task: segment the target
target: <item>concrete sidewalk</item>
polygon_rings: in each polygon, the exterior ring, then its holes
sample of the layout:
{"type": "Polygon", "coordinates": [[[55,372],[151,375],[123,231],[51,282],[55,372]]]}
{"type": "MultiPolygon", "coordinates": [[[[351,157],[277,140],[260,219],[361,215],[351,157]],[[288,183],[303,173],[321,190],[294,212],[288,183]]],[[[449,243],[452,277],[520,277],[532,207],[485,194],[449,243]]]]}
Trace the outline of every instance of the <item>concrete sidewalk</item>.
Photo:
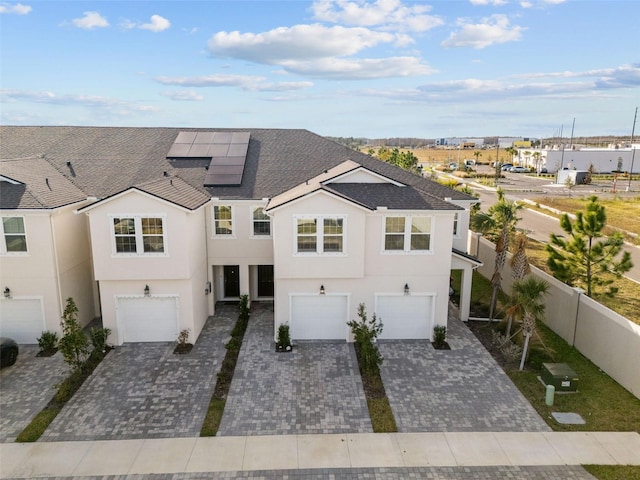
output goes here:
{"type": "Polygon", "coordinates": [[[22,444],[12,443],[0,444],[0,478],[66,477],[83,476],[165,474],[185,472],[234,472],[312,469],[338,469],[416,467],[558,466],[587,464],[626,465],[640,465],[640,435],[636,432],[613,433],[607,432],[447,432],[441,433],[347,434],[152,439],[63,442],[22,444]]]}

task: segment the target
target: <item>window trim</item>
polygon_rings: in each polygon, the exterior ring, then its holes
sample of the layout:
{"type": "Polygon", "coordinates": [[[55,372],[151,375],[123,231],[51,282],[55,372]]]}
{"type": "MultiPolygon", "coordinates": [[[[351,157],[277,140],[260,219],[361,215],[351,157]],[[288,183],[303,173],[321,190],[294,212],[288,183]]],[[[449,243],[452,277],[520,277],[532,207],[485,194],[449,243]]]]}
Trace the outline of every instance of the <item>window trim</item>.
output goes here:
{"type": "Polygon", "coordinates": [[[457,239],[461,238],[460,231],[460,216],[459,212],[455,212],[454,215],[453,224],[453,228],[452,233],[453,231],[453,237],[457,239]]]}
{"type": "Polygon", "coordinates": [[[433,246],[435,238],[433,231],[434,223],[434,215],[424,215],[410,214],[408,215],[384,215],[382,223],[382,230],[381,253],[385,255],[430,255],[434,254],[434,248],[433,246]],[[386,250],[386,236],[387,238],[386,224],[387,218],[404,218],[403,249],[391,250],[386,250]],[[430,224],[429,229],[429,249],[425,250],[415,250],[411,249],[412,230],[413,220],[415,218],[424,218],[429,219],[430,224]]]}
{"type": "MultiPolygon", "coordinates": [[[[167,228],[166,213],[146,213],[144,214],[109,214],[109,220],[111,233],[112,257],[122,258],[123,257],[164,257],[168,256],[169,247],[168,246],[167,228]],[[114,221],[117,218],[132,218],[134,222],[136,252],[117,252],[116,235],[114,221]],[[162,222],[163,252],[144,252],[144,236],[142,226],[142,218],[149,219],[154,219],[159,218],[162,222]]],[[[157,233],[151,236],[159,236],[157,233]]]]}
{"type": "Polygon", "coordinates": [[[27,239],[27,223],[24,215],[2,215],[0,218],[2,221],[0,226],[2,235],[1,234],[0,249],[0,255],[5,256],[29,256],[29,243],[27,239]],[[23,234],[19,234],[25,237],[24,238],[26,248],[24,251],[8,251],[7,247],[6,238],[7,235],[17,235],[15,234],[9,234],[5,233],[4,228],[4,219],[8,219],[10,218],[17,218],[22,219],[23,234]]]}
{"type": "Polygon", "coordinates": [[[347,215],[341,214],[300,214],[298,215],[293,215],[293,256],[347,256],[347,215]],[[316,241],[316,251],[298,252],[298,220],[302,219],[315,220],[317,226],[315,235],[316,241]],[[342,251],[324,251],[324,241],[325,237],[324,230],[324,221],[328,219],[335,220],[342,220],[342,234],[332,234],[327,234],[332,237],[342,236],[342,251]]]}
{"type": "Polygon", "coordinates": [[[212,228],[212,238],[219,239],[235,239],[236,237],[235,219],[236,215],[234,205],[227,203],[220,203],[212,206],[211,210],[212,228]],[[231,214],[231,233],[226,234],[218,233],[216,231],[216,207],[229,207],[231,214]]]}
{"type": "Polygon", "coordinates": [[[264,211],[265,207],[260,205],[255,205],[250,207],[250,238],[259,239],[272,239],[272,224],[271,219],[264,211]],[[255,233],[255,225],[256,221],[269,224],[269,234],[262,235],[255,233]],[[264,215],[267,215],[268,220],[256,220],[254,217],[255,211],[262,208],[264,215]]]}

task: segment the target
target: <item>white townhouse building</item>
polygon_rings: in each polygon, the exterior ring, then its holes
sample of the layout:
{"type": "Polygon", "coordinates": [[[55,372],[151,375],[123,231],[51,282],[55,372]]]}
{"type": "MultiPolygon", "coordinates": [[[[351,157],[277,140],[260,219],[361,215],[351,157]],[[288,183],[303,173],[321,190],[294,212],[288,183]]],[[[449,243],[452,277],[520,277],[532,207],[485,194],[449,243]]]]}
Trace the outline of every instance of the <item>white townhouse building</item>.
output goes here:
{"type": "Polygon", "coordinates": [[[446,325],[451,269],[463,270],[461,319],[468,319],[472,270],[480,263],[467,254],[469,209],[477,199],[353,150],[305,130],[2,126],[0,130],[0,213],[2,228],[0,259],[0,335],[15,337],[20,343],[34,343],[43,330],[60,331],[59,321],[67,298],[74,297],[84,326],[97,316],[112,333],[109,341],[117,345],[127,342],[175,341],[180,331],[188,328],[194,342],[218,301],[238,301],[242,294],[251,300],[274,302],[274,336],[280,323],[289,323],[293,339],[351,340],[346,323],[355,317],[360,302],[384,322],[383,338],[431,339],[434,325],[446,325]]]}

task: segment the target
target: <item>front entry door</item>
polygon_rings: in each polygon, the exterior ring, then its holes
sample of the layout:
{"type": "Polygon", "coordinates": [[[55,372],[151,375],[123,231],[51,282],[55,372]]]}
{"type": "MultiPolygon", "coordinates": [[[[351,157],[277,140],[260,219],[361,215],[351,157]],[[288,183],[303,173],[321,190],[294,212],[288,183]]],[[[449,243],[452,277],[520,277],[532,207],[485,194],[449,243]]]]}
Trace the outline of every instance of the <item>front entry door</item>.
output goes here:
{"type": "Polygon", "coordinates": [[[239,266],[236,265],[232,266],[224,266],[224,298],[236,297],[240,297],[239,267],[239,266]]]}
{"type": "Polygon", "coordinates": [[[274,280],[273,276],[274,274],[273,265],[258,265],[258,297],[274,297],[274,280]]]}

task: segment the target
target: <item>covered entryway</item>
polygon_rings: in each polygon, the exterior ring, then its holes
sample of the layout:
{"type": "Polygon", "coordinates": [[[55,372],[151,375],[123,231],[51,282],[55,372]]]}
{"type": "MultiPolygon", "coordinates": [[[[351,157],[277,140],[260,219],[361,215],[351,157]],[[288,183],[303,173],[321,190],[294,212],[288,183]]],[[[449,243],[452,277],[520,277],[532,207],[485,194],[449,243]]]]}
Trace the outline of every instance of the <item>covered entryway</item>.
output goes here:
{"type": "Polygon", "coordinates": [[[45,325],[42,301],[39,299],[21,299],[12,298],[0,300],[0,336],[11,338],[20,344],[36,344],[38,339],[46,329],[45,325]]]}
{"type": "Polygon", "coordinates": [[[124,343],[133,342],[157,342],[176,341],[179,329],[178,320],[178,306],[177,297],[169,296],[157,296],[152,297],[123,297],[117,298],[117,313],[119,329],[124,343]]]}
{"type": "Polygon", "coordinates": [[[292,339],[303,340],[346,340],[348,332],[348,295],[329,295],[311,294],[309,295],[294,295],[290,296],[291,310],[291,319],[290,326],[292,339]]]}
{"type": "Polygon", "coordinates": [[[432,335],[433,321],[434,299],[433,295],[380,295],[376,296],[376,316],[383,324],[383,329],[380,339],[431,339],[432,335]]]}

